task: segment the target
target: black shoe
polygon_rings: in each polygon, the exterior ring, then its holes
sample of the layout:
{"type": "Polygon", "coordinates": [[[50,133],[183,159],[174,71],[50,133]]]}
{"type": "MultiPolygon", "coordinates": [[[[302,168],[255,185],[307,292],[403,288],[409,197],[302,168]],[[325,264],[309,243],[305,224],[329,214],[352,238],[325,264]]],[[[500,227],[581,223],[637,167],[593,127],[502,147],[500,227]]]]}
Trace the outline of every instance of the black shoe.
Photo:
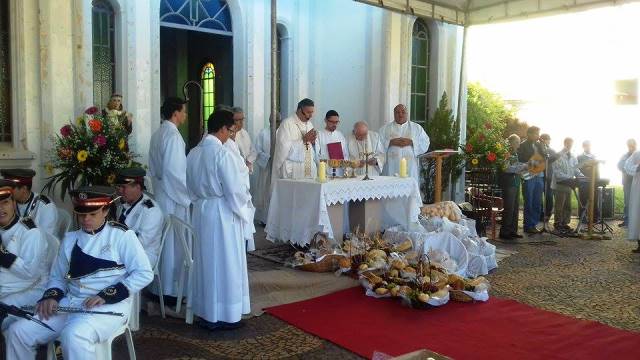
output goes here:
{"type": "Polygon", "coordinates": [[[499,234],[499,238],[503,240],[512,240],[515,238],[512,235],[508,234],[499,234]]]}
{"type": "Polygon", "coordinates": [[[519,239],[523,238],[523,236],[517,233],[513,233],[509,235],[513,238],[515,238],[519,239]]]}

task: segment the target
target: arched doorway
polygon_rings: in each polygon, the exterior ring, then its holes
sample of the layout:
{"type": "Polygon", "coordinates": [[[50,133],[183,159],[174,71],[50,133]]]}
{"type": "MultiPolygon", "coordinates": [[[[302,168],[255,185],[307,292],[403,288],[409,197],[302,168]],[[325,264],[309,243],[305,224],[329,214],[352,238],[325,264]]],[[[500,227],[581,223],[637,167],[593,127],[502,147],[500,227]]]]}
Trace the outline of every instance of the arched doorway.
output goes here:
{"type": "Polygon", "coordinates": [[[188,148],[195,146],[201,138],[200,117],[206,118],[216,104],[233,104],[233,61],[232,24],[229,6],[225,0],[161,0],[160,9],[160,77],[161,99],[171,96],[183,96],[183,85],[188,81],[195,81],[201,84],[203,91],[202,95],[192,86],[189,91],[188,120],[180,129],[188,148]]]}

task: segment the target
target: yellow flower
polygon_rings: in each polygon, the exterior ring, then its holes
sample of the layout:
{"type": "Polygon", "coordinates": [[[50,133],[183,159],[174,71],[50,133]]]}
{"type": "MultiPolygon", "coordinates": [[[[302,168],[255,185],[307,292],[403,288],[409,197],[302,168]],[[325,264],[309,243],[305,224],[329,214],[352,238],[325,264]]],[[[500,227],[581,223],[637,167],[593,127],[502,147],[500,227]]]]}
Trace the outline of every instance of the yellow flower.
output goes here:
{"type": "Polygon", "coordinates": [[[125,148],[126,142],[125,144],[125,139],[123,138],[121,138],[118,143],[118,147],[120,150],[124,150],[125,148]]]}
{"type": "Polygon", "coordinates": [[[50,163],[46,163],[45,166],[45,170],[48,176],[54,175],[53,174],[54,168],[52,164],[50,163]]]}
{"type": "Polygon", "coordinates": [[[82,116],[80,116],[76,118],[76,125],[80,126],[84,125],[84,117],[82,116]]]}
{"type": "Polygon", "coordinates": [[[471,161],[471,164],[475,166],[478,165],[479,161],[477,158],[473,158],[471,161]]]}
{"type": "Polygon", "coordinates": [[[503,147],[501,143],[497,143],[496,145],[496,149],[499,151],[500,149],[501,151],[503,147]]]}
{"type": "Polygon", "coordinates": [[[83,162],[87,160],[89,154],[88,151],[84,150],[80,150],[77,154],[77,158],[79,162],[83,162]]]}
{"type": "Polygon", "coordinates": [[[115,182],[116,176],[115,174],[110,174],[107,178],[107,180],[108,184],[112,185],[115,182]]]}

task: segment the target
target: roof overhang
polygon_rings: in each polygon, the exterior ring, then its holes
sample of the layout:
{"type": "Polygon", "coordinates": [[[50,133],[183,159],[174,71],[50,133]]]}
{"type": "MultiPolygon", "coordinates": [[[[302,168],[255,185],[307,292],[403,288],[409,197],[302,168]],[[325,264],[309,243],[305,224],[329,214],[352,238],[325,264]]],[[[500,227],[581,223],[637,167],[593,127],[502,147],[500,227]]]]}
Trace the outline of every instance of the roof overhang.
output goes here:
{"type": "Polygon", "coordinates": [[[538,17],[563,14],[603,7],[635,2],[639,0],[441,0],[437,1],[427,0],[354,0],[354,1],[387,9],[393,11],[465,26],[526,19],[538,17]]]}

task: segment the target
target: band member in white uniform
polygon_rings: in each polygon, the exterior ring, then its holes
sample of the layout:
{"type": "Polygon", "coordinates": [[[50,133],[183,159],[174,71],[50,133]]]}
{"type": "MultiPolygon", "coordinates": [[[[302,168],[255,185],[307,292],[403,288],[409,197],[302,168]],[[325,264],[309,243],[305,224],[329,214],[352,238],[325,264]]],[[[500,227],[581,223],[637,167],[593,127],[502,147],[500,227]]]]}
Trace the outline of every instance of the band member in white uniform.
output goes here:
{"type": "Polygon", "coordinates": [[[67,233],[54,263],[46,291],[36,306],[38,317],[55,331],[51,331],[32,321],[21,319],[12,324],[5,333],[7,359],[35,359],[37,347],[57,339],[61,342],[63,356],[66,360],[95,359],[95,344],[106,340],[127,321],[131,308],[131,296],[150,283],[154,277],[147,257],[135,234],[124,225],[107,219],[114,192],[112,188],[95,186],[81,188],[72,192],[72,201],[82,229],[67,233]],[[95,311],[108,311],[125,314],[121,317],[95,314],[57,312],[58,306],[79,308],[95,311]]]}
{"type": "MultiPolygon", "coordinates": [[[[11,195],[16,184],[8,180],[0,180],[0,235],[2,239],[0,246],[0,301],[8,305],[22,306],[34,304],[41,296],[48,277],[52,259],[58,249],[54,245],[50,248],[45,236],[35,225],[33,221],[29,218],[20,219],[16,212],[16,203],[11,195]]],[[[0,319],[3,331],[18,318],[0,313],[0,319]]]]}
{"type": "Polygon", "coordinates": [[[17,185],[14,189],[13,197],[17,204],[19,216],[22,218],[27,217],[31,218],[39,229],[57,237],[58,235],[58,211],[56,205],[46,196],[32,191],[32,179],[37,173],[30,169],[3,169],[0,172],[5,179],[12,181],[17,185]]]}

